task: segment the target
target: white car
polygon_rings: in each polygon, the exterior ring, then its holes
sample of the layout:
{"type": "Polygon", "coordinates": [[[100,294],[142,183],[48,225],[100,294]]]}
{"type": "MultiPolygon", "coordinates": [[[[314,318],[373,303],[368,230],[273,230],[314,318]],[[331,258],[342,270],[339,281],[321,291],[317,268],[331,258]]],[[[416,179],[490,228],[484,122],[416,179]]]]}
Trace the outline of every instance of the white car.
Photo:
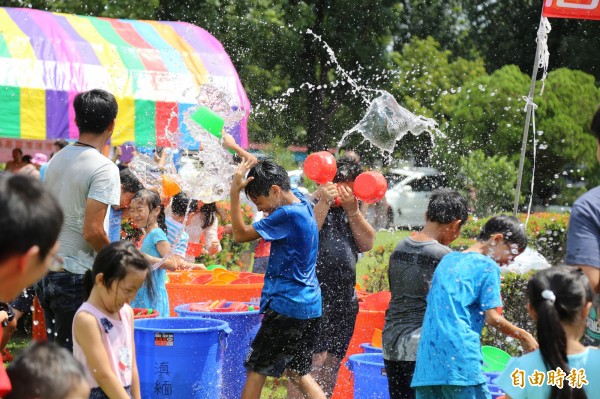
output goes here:
{"type": "Polygon", "coordinates": [[[412,168],[392,169],[386,177],[389,185],[385,198],[388,205],[388,215],[389,227],[422,227],[425,223],[425,215],[431,193],[434,190],[445,186],[445,180],[443,175],[437,170],[433,168],[419,167],[412,168]]]}
{"type": "Polygon", "coordinates": [[[290,179],[290,183],[292,188],[294,188],[298,189],[301,193],[305,194],[309,194],[308,190],[304,187],[302,179],[303,177],[303,170],[291,170],[293,171],[288,171],[288,175],[290,179]]]}

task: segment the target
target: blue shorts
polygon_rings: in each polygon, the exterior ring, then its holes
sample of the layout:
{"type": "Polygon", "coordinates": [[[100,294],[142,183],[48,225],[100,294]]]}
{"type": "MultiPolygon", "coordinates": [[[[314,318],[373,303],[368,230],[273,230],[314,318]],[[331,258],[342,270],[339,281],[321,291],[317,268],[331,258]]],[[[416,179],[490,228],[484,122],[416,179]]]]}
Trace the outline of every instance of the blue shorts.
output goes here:
{"type": "Polygon", "coordinates": [[[478,384],[480,385],[466,386],[440,385],[434,386],[427,386],[415,387],[416,395],[416,399],[491,399],[491,394],[488,389],[486,384],[478,384]]]}
{"type": "Polygon", "coordinates": [[[22,292],[17,298],[15,298],[11,304],[11,307],[25,314],[32,312],[33,308],[33,304],[35,293],[34,287],[29,287],[22,292]]]}

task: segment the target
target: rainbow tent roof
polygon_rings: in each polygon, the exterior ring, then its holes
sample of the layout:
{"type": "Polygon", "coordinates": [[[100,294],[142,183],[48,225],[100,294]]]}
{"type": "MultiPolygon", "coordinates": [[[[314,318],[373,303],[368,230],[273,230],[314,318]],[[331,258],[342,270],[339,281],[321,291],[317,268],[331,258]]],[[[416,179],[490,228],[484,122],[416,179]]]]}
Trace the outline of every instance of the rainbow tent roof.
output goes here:
{"type": "Polygon", "coordinates": [[[74,123],[73,98],[79,92],[95,88],[102,88],[114,94],[119,104],[119,112],[112,144],[119,145],[130,140],[141,146],[168,146],[167,136],[178,129],[183,133],[181,145],[191,149],[194,145],[183,121],[184,112],[197,103],[196,98],[202,85],[208,83],[225,91],[232,101],[232,106],[245,110],[246,117],[231,132],[242,146],[247,147],[247,121],[250,105],[235,68],[220,42],[203,29],[188,23],[176,22],[124,20],[71,15],[28,9],[0,7],[0,137],[43,140],[48,139],[78,137],[78,131],[74,123]]]}

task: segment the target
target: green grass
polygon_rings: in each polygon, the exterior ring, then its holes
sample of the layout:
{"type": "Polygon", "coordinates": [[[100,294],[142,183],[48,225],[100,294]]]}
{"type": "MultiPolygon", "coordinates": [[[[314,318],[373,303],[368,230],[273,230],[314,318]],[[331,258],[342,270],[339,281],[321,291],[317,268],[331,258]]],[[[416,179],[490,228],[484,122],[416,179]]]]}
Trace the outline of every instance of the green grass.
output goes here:
{"type": "MultiPolygon", "coordinates": [[[[374,248],[378,248],[379,246],[388,247],[388,246],[395,247],[398,242],[410,235],[413,231],[403,230],[381,230],[376,233],[376,238],[374,248]]],[[[362,277],[369,272],[369,263],[374,261],[376,259],[364,256],[365,257],[360,258],[357,264],[356,268],[357,282],[362,285],[362,277]]]]}
{"type": "MultiPolygon", "coordinates": [[[[15,357],[23,350],[28,347],[31,341],[31,336],[28,335],[18,330],[12,337],[10,341],[8,342],[7,347],[11,354],[15,357]]],[[[9,363],[4,363],[4,366],[7,367],[9,363]]]]}
{"type": "Polygon", "coordinates": [[[261,393],[261,399],[287,399],[287,377],[283,376],[276,379],[272,377],[268,377],[261,393]]]}

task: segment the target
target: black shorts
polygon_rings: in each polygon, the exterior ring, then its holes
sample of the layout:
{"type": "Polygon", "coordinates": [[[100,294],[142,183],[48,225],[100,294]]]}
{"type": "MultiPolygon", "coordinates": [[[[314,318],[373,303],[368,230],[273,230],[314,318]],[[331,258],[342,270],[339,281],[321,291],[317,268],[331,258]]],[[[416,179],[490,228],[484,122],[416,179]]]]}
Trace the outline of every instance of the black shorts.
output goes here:
{"type": "Polygon", "coordinates": [[[261,326],[246,357],[245,368],[263,375],[273,377],[281,377],[286,369],[296,372],[301,376],[308,374],[311,370],[314,343],[317,336],[319,318],[305,319],[307,320],[291,318],[278,313],[271,309],[267,309],[262,320],[261,326]]]}
{"type": "Polygon", "coordinates": [[[34,287],[29,287],[22,292],[18,297],[11,302],[11,307],[25,314],[29,313],[33,311],[33,304],[35,293],[34,287]]]}
{"type": "Polygon", "coordinates": [[[314,353],[326,352],[342,360],[345,356],[353,333],[359,308],[357,299],[345,300],[334,300],[330,301],[323,298],[323,313],[319,325],[319,336],[314,348],[314,353]]]}
{"type": "Polygon", "coordinates": [[[416,362],[412,361],[392,361],[384,359],[384,362],[387,374],[390,397],[392,399],[415,399],[416,395],[414,391],[410,386],[414,373],[416,362]]]}

